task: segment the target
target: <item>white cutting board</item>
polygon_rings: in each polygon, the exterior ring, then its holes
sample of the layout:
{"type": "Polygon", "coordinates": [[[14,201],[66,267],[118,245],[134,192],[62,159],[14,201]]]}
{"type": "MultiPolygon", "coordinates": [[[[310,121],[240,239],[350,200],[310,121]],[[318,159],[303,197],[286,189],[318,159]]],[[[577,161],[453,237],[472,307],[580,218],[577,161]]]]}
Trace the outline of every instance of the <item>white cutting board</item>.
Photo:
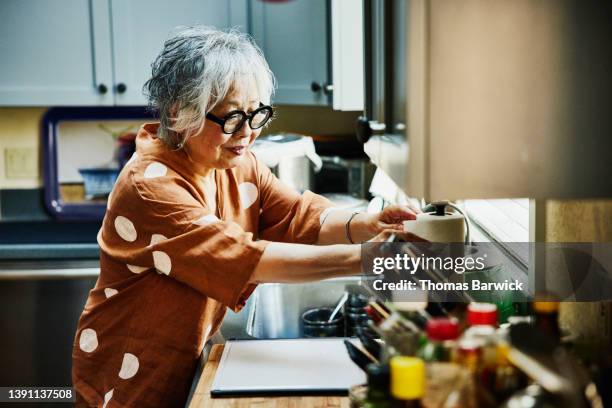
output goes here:
{"type": "Polygon", "coordinates": [[[320,339],[258,340],[227,341],[211,389],[211,396],[293,394],[334,394],[345,395],[351,386],[366,383],[366,375],[350,360],[342,338],[320,339]]]}

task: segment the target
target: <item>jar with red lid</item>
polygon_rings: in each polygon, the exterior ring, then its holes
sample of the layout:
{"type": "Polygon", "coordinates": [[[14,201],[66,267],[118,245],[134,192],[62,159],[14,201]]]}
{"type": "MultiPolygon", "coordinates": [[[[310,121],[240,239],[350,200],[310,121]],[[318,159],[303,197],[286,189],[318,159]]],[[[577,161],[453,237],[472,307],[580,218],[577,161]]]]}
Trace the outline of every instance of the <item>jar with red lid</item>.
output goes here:
{"type": "Polygon", "coordinates": [[[436,361],[449,362],[454,360],[454,354],[456,347],[456,341],[459,336],[459,324],[456,319],[448,318],[435,318],[427,321],[426,329],[427,337],[427,341],[421,349],[420,354],[421,358],[427,361],[436,361]]]}

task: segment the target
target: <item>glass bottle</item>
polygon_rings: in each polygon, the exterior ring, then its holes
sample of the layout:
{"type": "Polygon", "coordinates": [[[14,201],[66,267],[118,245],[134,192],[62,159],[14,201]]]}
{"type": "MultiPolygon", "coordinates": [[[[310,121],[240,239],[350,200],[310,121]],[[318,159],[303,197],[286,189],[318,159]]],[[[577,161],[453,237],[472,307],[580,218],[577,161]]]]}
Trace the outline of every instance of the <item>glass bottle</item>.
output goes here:
{"type": "Polygon", "coordinates": [[[369,364],[367,367],[367,375],[368,387],[367,396],[363,406],[365,408],[392,408],[392,398],[390,394],[390,373],[389,364],[369,364]]]}
{"type": "Polygon", "coordinates": [[[561,332],[558,321],[559,317],[559,302],[551,301],[533,301],[533,308],[535,315],[536,326],[553,339],[558,342],[561,340],[561,332]]]}
{"type": "Polygon", "coordinates": [[[420,351],[420,357],[429,362],[434,361],[449,362],[454,360],[454,352],[456,345],[456,341],[459,336],[459,325],[457,320],[446,318],[435,318],[429,320],[426,327],[427,337],[427,341],[420,351]]]}

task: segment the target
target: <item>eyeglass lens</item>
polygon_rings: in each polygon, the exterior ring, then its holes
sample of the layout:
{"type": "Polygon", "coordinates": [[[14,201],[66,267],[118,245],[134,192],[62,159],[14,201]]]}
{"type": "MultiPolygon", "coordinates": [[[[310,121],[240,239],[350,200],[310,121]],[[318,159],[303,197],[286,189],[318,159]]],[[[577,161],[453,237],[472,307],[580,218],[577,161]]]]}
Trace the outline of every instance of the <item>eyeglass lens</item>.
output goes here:
{"type": "MultiPolygon", "coordinates": [[[[228,133],[232,133],[238,131],[243,125],[246,120],[247,120],[247,116],[240,112],[236,112],[225,119],[224,132],[228,133]]],[[[252,117],[249,124],[252,129],[257,129],[263,126],[270,118],[271,114],[269,109],[257,109],[252,117]]]]}

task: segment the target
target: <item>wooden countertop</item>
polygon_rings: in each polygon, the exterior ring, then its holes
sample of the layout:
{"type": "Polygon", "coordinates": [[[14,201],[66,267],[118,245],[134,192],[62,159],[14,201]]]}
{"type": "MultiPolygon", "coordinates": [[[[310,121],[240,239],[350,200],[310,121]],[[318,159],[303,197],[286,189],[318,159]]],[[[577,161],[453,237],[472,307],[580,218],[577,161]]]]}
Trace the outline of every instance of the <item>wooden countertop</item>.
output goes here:
{"type": "Polygon", "coordinates": [[[341,408],[350,408],[349,397],[327,396],[302,396],[280,397],[251,397],[229,398],[211,398],[210,393],[211,386],[221,358],[224,346],[221,344],[213,345],[207,362],[195,390],[188,408],[227,408],[232,407],[247,408],[251,407],[266,408],[324,408],[328,407],[341,408]]]}

